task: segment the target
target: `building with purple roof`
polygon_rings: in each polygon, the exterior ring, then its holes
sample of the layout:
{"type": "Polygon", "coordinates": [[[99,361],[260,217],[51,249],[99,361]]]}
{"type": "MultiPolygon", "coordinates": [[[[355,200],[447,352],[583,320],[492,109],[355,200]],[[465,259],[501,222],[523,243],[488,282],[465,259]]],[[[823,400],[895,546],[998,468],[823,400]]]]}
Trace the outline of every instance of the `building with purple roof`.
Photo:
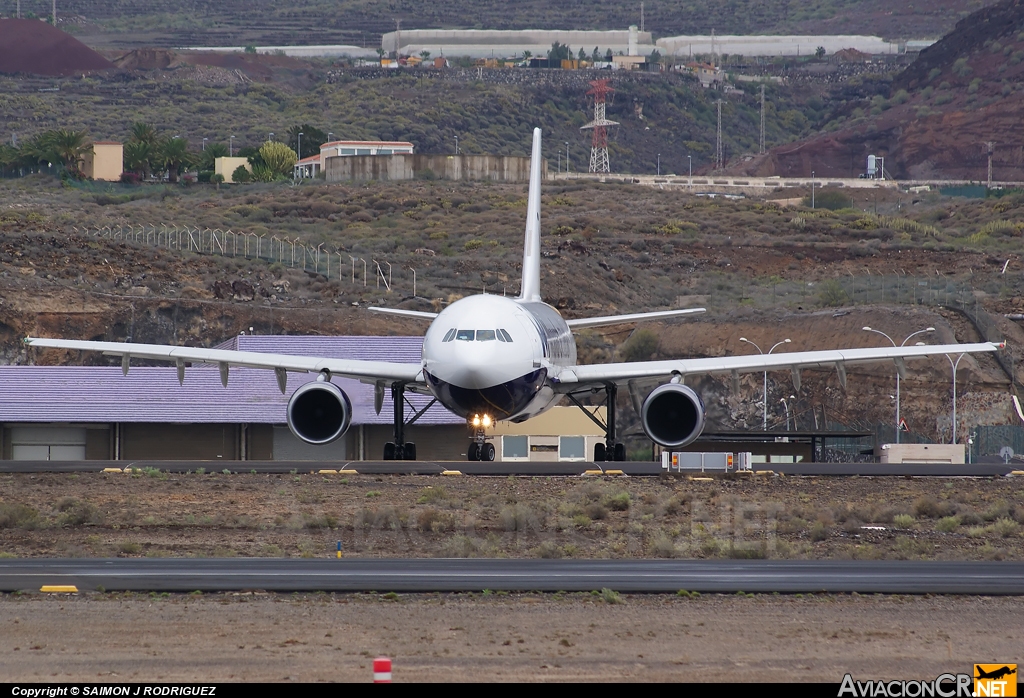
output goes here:
{"type": "MultiPolygon", "coordinates": [[[[179,385],[174,366],[133,366],[126,377],[116,366],[0,366],[0,385],[4,386],[0,404],[0,453],[3,459],[56,460],[172,460],[377,460],[392,437],[390,404],[386,403],[380,415],[375,413],[373,386],[340,377],[333,380],[349,396],[353,407],[352,426],[344,437],[326,446],[311,446],[295,438],[286,425],[285,409],[292,391],[317,376],[289,373],[286,395],[279,391],[273,371],[233,368],[226,389],[215,366],[196,365],[186,368],[184,383],[179,385]]],[[[421,337],[343,337],[239,335],[222,344],[218,348],[300,355],[419,363],[422,344],[421,337]]],[[[467,441],[466,421],[434,403],[407,431],[408,440],[416,442],[421,459],[455,460],[464,458],[467,441]]],[[[429,396],[406,393],[416,412],[429,404],[429,396]]]]}

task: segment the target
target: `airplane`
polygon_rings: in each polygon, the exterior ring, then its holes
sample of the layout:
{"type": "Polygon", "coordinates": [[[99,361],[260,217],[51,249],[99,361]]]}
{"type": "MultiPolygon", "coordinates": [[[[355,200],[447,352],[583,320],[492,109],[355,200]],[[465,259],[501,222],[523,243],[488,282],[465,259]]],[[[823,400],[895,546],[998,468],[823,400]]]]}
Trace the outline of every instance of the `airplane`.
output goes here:
{"type": "Polygon", "coordinates": [[[487,439],[485,429],[498,419],[522,422],[547,410],[566,399],[582,409],[581,396],[604,393],[606,415],[603,421],[585,411],[605,431],[605,439],[595,446],[594,461],[623,461],[627,454],[616,428],[616,400],[618,388],[626,386],[647,437],[666,448],[679,448],[697,439],[705,426],[705,408],[700,395],[682,381],[692,374],[731,374],[735,386],[740,374],[790,368],[796,390],[800,387],[801,368],[834,367],[845,389],[847,365],[892,360],[902,376],[907,358],[997,351],[1003,344],[985,343],[864,348],[588,365],[579,365],[573,332],[578,329],[681,317],[705,311],[702,307],[566,320],[541,298],[541,129],[533,131],[533,138],[520,296],[473,295],[457,300],[438,313],[379,307],[368,310],[427,321],[420,364],[322,358],[160,345],[25,337],[28,346],[101,352],[122,358],[122,371],[128,372],[131,357],[175,362],[179,383],[184,381],[186,363],[218,364],[223,385],[227,385],[230,366],[273,369],[282,394],[286,393],[288,372],[319,373],[317,380],[300,386],[290,397],[286,410],[287,424],[296,437],[310,444],[327,444],[342,436],[351,424],[352,408],[348,396],[330,381],[336,375],[375,385],[375,409],[380,413],[387,390],[393,403],[394,439],[384,446],[384,460],[416,460],[415,443],[406,441],[404,431],[425,409],[405,422],[406,391],[431,394],[435,402],[466,419],[474,434],[466,455],[469,460],[493,461],[496,449],[487,439]],[[662,382],[641,400],[641,387],[655,381],[662,382]]]}
{"type": "Polygon", "coordinates": [[[990,679],[997,680],[1016,673],[1016,668],[1011,669],[1010,666],[1004,666],[989,672],[984,671],[976,664],[976,674],[975,679],[990,679]]]}

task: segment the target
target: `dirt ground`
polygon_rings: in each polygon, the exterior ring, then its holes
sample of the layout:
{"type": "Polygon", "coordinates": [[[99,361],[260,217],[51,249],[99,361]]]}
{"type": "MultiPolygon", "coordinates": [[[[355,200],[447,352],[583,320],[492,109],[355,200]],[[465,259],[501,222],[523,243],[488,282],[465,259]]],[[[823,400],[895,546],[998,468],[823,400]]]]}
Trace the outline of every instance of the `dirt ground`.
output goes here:
{"type": "MultiPolygon", "coordinates": [[[[0,594],[0,674],[6,681],[371,681],[374,655],[394,659],[394,681],[840,681],[847,671],[857,679],[932,679],[942,672],[970,672],[973,662],[1018,660],[1024,598],[827,595],[630,595],[602,594],[273,594],[258,592],[183,594],[84,592],[78,595],[0,594]]],[[[0,556],[214,556],[331,557],[340,539],[348,557],[383,556],[798,558],[1021,559],[1024,555],[1020,526],[1023,478],[765,478],[703,482],[641,478],[473,478],[165,473],[151,470],[130,474],[21,474],[0,476],[0,556]]]]}
{"type": "Polygon", "coordinates": [[[856,679],[933,679],[943,672],[968,673],[977,661],[1014,662],[1020,660],[1022,598],[848,596],[703,596],[695,599],[649,595],[623,596],[613,605],[587,594],[487,596],[474,595],[403,595],[391,600],[375,595],[298,595],[238,594],[153,596],[111,593],[56,597],[0,595],[0,673],[6,681],[331,681],[370,682],[373,656],[391,656],[394,681],[812,681],[838,683],[848,671],[856,679]]]}
{"type": "Polygon", "coordinates": [[[369,476],[351,475],[168,474],[150,469],[133,474],[0,474],[0,555],[12,557],[333,557],[339,540],[348,557],[695,558],[1024,560],[1024,478],[844,478],[756,477],[708,482],[650,478],[369,476]]]}

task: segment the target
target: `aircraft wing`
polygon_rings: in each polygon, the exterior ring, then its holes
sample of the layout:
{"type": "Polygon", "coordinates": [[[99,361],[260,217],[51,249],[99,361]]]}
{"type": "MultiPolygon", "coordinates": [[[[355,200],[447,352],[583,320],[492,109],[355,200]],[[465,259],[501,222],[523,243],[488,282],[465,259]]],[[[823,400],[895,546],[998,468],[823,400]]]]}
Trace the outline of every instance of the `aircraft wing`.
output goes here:
{"type": "Polygon", "coordinates": [[[585,365],[563,368],[555,379],[571,391],[581,383],[621,383],[641,379],[668,379],[675,375],[704,374],[734,374],[789,369],[794,371],[795,382],[799,384],[799,370],[805,368],[836,368],[844,385],[846,365],[892,360],[903,374],[903,360],[939,355],[957,355],[967,353],[996,352],[1004,344],[982,343],[846,349],[688,359],[585,365]]]}
{"type": "Polygon", "coordinates": [[[706,312],[704,308],[689,308],[665,311],[658,311],[620,315],[572,319],[566,321],[568,326],[572,329],[607,326],[642,321],[648,321],[678,317],[706,312]]]}
{"type": "Polygon", "coordinates": [[[384,382],[423,383],[422,368],[419,364],[297,356],[267,353],[144,344],[37,338],[24,338],[25,344],[34,347],[102,352],[107,355],[121,356],[123,370],[127,372],[130,357],[174,362],[178,364],[180,381],[185,362],[220,364],[223,383],[227,378],[227,367],[235,366],[278,370],[279,385],[284,393],[284,372],[320,372],[326,370],[333,375],[356,379],[366,382],[384,382]]]}

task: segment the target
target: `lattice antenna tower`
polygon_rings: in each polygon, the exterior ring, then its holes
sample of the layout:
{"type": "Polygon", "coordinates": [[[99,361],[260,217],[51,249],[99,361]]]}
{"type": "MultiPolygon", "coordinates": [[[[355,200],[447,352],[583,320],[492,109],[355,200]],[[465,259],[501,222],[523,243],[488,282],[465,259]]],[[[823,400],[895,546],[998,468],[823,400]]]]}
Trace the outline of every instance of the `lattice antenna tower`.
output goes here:
{"type": "Polygon", "coordinates": [[[717,127],[716,150],[716,169],[720,169],[724,166],[723,159],[722,130],[722,100],[718,99],[716,102],[717,106],[717,127]]]}
{"type": "Polygon", "coordinates": [[[610,173],[610,165],[608,151],[608,144],[607,127],[619,124],[606,118],[606,97],[615,90],[609,86],[609,79],[602,79],[590,81],[591,89],[585,94],[594,96],[594,117],[592,121],[582,126],[581,130],[592,129],[592,145],[589,172],[596,173],[610,173]]]}

